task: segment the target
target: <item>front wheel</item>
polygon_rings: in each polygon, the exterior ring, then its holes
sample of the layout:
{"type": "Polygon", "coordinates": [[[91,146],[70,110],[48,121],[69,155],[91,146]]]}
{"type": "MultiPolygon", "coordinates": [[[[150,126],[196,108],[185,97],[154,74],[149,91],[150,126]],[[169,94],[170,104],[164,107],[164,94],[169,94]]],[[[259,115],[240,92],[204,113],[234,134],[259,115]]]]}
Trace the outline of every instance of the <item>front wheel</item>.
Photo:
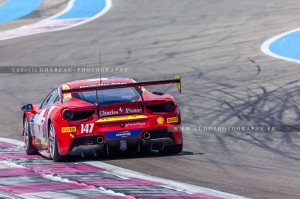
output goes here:
{"type": "Polygon", "coordinates": [[[37,154],[38,150],[33,146],[32,141],[32,137],[30,127],[30,125],[28,121],[27,117],[24,118],[23,126],[24,134],[24,138],[25,148],[27,155],[33,155],[37,154]]]}
{"type": "Polygon", "coordinates": [[[59,153],[57,144],[56,135],[53,124],[51,123],[49,126],[49,147],[48,149],[51,157],[53,161],[54,162],[58,162],[63,160],[64,158],[59,153]]]}

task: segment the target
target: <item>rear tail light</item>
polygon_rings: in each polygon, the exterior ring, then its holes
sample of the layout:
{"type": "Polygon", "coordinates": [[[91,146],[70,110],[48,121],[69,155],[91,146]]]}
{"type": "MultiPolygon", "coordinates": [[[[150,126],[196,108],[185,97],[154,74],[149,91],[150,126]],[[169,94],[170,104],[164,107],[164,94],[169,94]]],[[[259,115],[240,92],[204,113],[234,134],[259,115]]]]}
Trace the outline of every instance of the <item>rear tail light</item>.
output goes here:
{"type": "Polygon", "coordinates": [[[174,110],[175,106],[175,104],[171,101],[169,101],[165,103],[165,107],[167,111],[171,111],[174,110]]]}
{"type": "Polygon", "coordinates": [[[63,110],[62,113],[62,117],[66,120],[71,120],[73,117],[73,113],[69,108],[68,110],[67,108],[63,110]]]}
{"type": "Polygon", "coordinates": [[[153,112],[164,112],[173,111],[175,108],[176,107],[173,101],[168,101],[165,103],[150,105],[146,106],[146,108],[153,112]]]}

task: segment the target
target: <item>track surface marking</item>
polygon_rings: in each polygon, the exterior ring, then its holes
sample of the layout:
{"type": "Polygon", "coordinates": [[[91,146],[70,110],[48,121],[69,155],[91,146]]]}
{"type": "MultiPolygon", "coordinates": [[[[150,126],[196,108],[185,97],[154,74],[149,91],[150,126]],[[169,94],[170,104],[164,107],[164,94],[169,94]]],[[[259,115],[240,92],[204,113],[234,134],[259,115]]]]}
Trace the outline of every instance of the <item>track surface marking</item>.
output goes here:
{"type": "Polygon", "coordinates": [[[38,34],[59,31],[69,29],[87,23],[96,19],[108,12],[111,7],[111,0],[94,0],[90,1],[80,0],[71,0],[68,5],[66,9],[56,15],[49,18],[33,24],[22,26],[18,28],[2,32],[0,32],[0,41],[10,39],[38,34]]]}
{"type": "Polygon", "coordinates": [[[25,0],[9,0],[5,2],[1,5],[0,3],[0,24],[2,23],[6,23],[6,22],[18,19],[30,13],[36,9],[43,1],[44,0],[29,0],[31,1],[25,0]]]}
{"type": "Polygon", "coordinates": [[[23,198],[42,198],[40,199],[53,198],[73,197],[80,198],[94,198],[98,197],[109,198],[145,198],[154,199],[162,198],[199,199],[244,198],[239,196],[229,194],[194,186],[153,177],[101,163],[97,161],[72,162],[66,163],[54,163],[50,160],[47,160],[42,157],[37,155],[29,156],[24,153],[23,144],[17,141],[0,139],[0,196],[23,198]]]}
{"type": "Polygon", "coordinates": [[[294,62],[299,63],[300,63],[300,28],[283,33],[268,40],[262,45],[261,50],[266,54],[276,58],[294,62]]]}

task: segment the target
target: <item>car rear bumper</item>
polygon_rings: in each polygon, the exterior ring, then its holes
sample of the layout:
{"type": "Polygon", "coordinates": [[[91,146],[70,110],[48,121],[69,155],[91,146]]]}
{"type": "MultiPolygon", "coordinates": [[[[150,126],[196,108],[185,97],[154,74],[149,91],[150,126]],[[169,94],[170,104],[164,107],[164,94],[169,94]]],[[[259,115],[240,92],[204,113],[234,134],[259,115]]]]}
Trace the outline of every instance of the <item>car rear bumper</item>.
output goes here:
{"type": "Polygon", "coordinates": [[[111,155],[116,154],[125,153],[129,153],[133,154],[142,151],[162,150],[166,147],[170,146],[175,145],[175,142],[170,138],[163,138],[151,139],[147,140],[139,138],[140,139],[121,140],[105,141],[104,143],[98,144],[85,145],[73,146],[70,151],[68,155],[81,155],[82,157],[94,155],[95,156],[111,155]]]}

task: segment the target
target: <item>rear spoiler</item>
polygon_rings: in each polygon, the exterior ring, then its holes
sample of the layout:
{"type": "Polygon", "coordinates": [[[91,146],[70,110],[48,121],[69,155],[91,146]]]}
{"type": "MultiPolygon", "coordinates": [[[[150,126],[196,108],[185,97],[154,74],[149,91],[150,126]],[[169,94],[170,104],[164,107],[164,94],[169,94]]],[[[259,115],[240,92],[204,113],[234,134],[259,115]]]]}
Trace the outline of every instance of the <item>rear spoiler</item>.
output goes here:
{"type": "MultiPolygon", "coordinates": [[[[68,94],[76,92],[94,91],[110,89],[122,88],[135,87],[140,86],[138,87],[149,86],[156,86],[166,84],[177,84],[177,88],[179,93],[181,93],[181,80],[180,76],[175,76],[175,79],[164,80],[145,82],[138,82],[132,83],[116,84],[102,85],[100,84],[98,85],[84,86],[77,88],[70,89],[66,87],[62,86],[61,86],[60,90],[61,94],[61,103],[63,103],[63,98],[64,94],[68,94]]],[[[144,98],[142,93],[142,89],[140,89],[142,101],[142,108],[144,114],[145,107],[144,98]]],[[[100,117],[99,113],[100,105],[98,101],[98,96],[97,98],[97,109],[98,117],[100,117]]]]}
{"type": "MultiPolygon", "coordinates": [[[[122,88],[135,87],[140,86],[138,87],[150,86],[154,86],[167,84],[171,84],[175,83],[177,84],[178,92],[181,93],[181,80],[180,76],[175,76],[175,79],[165,80],[154,81],[142,82],[115,84],[104,85],[98,84],[100,85],[85,86],[77,88],[69,89],[68,89],[61,87],[61,94],[71,93],[78,92],[95,91],[100,90],[113,89],[122,88]]],[[[62,97],[61,99],[62,103],[63,101],[62,97]]]]}

